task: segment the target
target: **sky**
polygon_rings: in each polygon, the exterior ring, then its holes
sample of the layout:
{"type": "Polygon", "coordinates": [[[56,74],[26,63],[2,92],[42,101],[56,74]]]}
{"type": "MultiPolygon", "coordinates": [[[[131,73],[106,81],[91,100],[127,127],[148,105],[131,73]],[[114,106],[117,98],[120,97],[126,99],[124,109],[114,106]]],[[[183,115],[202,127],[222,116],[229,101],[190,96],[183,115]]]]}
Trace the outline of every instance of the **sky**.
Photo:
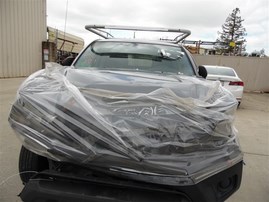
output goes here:
{"type": "Polygon", "coordinates": [[[86,45],[98,37],[83,28],[88,24],[122,25],[133,26],[142,26],[159,27],[180,28],[189,29],[192,33],[186,40],[190,40],[215,41],[218,36],[218,31],[222,31],[221,27],[230,13],[237,7],[240,9],[240,16],[245,20],[241,23],[246,29],[246,36],[247,44],[246,48],[248,53],[265,49],[266,55],[269,55],[269,0],[176,0],[101,0],[47,0],[47,25],[52,27],[80,37],[84,39],[86,45]]]}

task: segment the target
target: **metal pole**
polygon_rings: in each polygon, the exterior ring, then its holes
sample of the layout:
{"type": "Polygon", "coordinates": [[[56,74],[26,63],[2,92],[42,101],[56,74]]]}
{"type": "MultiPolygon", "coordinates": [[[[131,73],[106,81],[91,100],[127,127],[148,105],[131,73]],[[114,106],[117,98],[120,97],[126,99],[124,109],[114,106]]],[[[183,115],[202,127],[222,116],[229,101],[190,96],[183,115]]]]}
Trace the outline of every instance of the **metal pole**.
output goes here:
{"type": "MultiPolygon", "coordinates": [[[[67,20],[68,6],[68,0],[66,2],[66,8],[65,19],[64,32],[64,40],[65,40],[66,26],[67,20]]],[[[64,43],[63,45],[63,51],[64,49],[64,43]]]]}

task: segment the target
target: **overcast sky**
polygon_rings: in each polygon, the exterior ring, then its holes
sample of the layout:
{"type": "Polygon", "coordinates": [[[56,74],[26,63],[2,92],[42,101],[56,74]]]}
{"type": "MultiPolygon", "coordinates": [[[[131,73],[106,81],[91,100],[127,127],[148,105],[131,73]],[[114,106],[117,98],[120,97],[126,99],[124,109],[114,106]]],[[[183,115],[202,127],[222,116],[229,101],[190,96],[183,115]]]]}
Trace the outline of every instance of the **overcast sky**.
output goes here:
{"type": "Polygon", "coordinates": [[[97,38],[83,27],[87,24],[110,24],[117,25],[150,26],[159,27],[180,28],[189,29],[192,33],[187,40],[194,40],[215,41],[217,37],[217,32],[222,31],[221,26],[234,8],[238,7],[241,11],[240,16],[245,20],[242,25],[246,28],[247,36],[245,36],[247,43],[247,52],[251,52],[257,50],[265,49],[267,56],[269,52],[269,0],[177,0],[101,0],[67,0],[51,0],[47,0],[47,25],[64,31],[65,23],[66,5],[68,5],[67,19],[66,24],[66,32],[76,35],[84,39],[86,44],[97,38]]]}

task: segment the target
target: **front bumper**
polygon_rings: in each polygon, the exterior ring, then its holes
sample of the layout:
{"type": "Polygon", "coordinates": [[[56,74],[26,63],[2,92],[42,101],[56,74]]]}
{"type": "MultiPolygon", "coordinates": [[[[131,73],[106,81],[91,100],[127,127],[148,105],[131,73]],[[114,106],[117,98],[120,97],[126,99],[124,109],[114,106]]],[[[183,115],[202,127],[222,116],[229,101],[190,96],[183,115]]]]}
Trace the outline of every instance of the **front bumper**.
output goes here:
{"type": "Polygon", "coordinates": [[[69,173],[50,171],[45,171],[37,174],[31,178],[19,195],[24,202],[44,202],[48,201],[59,202],[71,202],[75,201],[90,202],[148,202],[152,201],[157,202],[162,202],[167,201],[171,202],[175,201],[180,202],[219,202],[225,200],[240,188],[243,160],[233,166],[204,180],[197,184],[188,186],[175,186],[159,185],[110,177],[99,177],[93,173],[92,175],[87,176],[79,174],[73,175],[69,173]]]}

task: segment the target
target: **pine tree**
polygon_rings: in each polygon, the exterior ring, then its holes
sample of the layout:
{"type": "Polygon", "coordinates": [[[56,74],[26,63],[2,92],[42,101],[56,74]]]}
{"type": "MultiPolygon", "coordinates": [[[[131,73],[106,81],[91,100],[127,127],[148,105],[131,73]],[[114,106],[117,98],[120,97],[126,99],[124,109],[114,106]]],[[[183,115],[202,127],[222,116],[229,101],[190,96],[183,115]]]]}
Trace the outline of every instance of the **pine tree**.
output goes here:
{"type": "Polygon", "coordinates": [[[244,51],[245,51],[246,44],[245,46],[246,39],[245,41],[244,37],[246,34],[246,30],[242,25],[243,19],[239,16],[240,10],[239,8],[235,8],[232,12],[227,18],[225,22],[222,26],[222,32],[218,32],[219,38],[215,41],[217,41],[217,45],[215,47],[216,49],[221,51],[221,53],[233,55],[239,55],[244,51]]]}

